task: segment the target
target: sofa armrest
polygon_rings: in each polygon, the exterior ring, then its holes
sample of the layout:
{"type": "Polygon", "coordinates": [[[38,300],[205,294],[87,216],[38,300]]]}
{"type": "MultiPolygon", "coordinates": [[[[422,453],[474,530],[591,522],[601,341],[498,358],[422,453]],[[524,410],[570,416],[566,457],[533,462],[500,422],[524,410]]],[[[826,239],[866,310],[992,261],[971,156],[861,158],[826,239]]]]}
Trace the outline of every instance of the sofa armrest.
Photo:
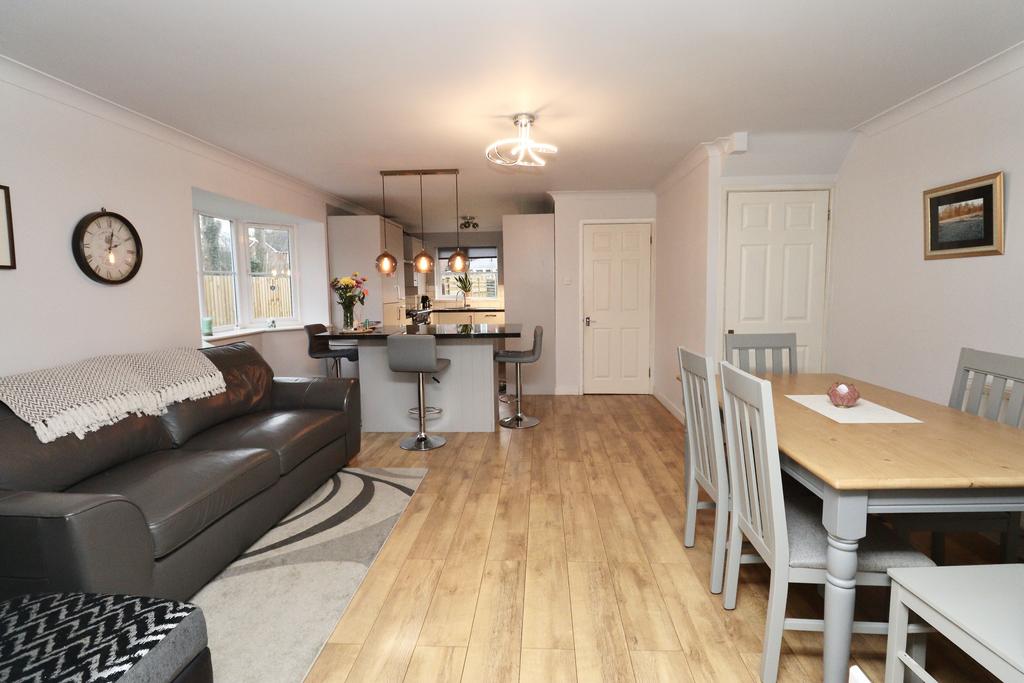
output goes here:
{"type": "Polygon", "coordinates": [[[151,592],[154,560],[153,540],[144,515],[134,503],[119,495],[45,492],[0,491],[0,598],[31,592],[74,591],[146,595],[151,592]]]}
{"type": "Polygon", "coordinates": [[[279,410],[314,409],[336,410],[348,413],[357,408],[359,393],[358,380],[349,378],[342,379],[322,377],[311,378],[289,377],[275,377],[273,381],[272,395],[273,407],[279,410]]]}

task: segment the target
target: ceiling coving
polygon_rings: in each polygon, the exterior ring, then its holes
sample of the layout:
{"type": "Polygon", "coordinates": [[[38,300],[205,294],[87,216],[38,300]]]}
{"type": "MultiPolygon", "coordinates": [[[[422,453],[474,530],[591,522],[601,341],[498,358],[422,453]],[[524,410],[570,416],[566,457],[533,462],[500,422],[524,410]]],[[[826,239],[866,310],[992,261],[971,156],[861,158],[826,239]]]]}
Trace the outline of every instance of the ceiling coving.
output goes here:
{"type": "Polygon", "coordinates": [[[539,155],[544,154],[554,154],[558,152],[558,148],[553,145],[534,141],[530,136],[531,129],[535,119],[534,114],[520,113],[513,116],[513,122],[519,131],[517,137],[498,140],[490,145],[485,152],[488,160],[496,164],[506,166],[523,166],[530,167],[545,166],[547,161],[539,155]]]}

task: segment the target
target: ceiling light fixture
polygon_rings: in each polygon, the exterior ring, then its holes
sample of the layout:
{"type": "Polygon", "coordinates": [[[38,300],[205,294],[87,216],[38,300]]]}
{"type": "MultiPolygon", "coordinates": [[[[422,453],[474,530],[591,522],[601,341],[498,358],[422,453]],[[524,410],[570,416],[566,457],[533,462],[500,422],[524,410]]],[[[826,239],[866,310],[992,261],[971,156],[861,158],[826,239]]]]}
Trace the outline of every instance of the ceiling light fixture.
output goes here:
{"type": "Polygon", "coordinates": [[[420,205],[421,243],[423,246],[418,254],[414,257],[413,261],[414,269],[419,273],[423,274],[431,272],[434,267],[434,260],[425,247],[425,229],[423,203],[423,175],[419,173],[420,205]]]}
{"type": "Polygon", "coordinates": [[[456,225],[457,248],[450,256],[448,262],[448,271],[455,273],[463,273],[467,271],[469,266],[468,256],[461,248],[461,243],[459,231],[459,202],[458,179],[458,174],[456,171],[455,181],[456,225]]]}
{"type": "Polygon", "coordinates": [[[464,230],[468,230],[472,229],[475,230],[479,228],[479,223],[475,221],[475,216],[461,216],[461,221],[458,226],[459,229],[464,230]]]}
{"type": "MultiPolygon", "coordinates": [[[[383,277],[393,277],[397,269],[397,259],[387,249],[387,225],[385,224],[383,233],[384,241],[384,249],[380,255],[376,258],[376,269],[383,277]]],[[[386,206],[385,183],[385,176],[383,172],[381,173],[382,191],[382,206],[381,217],[386,223],[386,206]]]]}
{"type": "Polygon", "coordinates": [[[495,164],[507,166],[525,166],[529,167],[544,166],[547,162],[538,154],[555,154],[558,150],[556,146],[534,141],[530,136],[531,127],[535,120],[535,115],[528,113],[521,113],[513,116],[513,122],[518,130],[518,137],[499,140],[490,145],[486,150],[486,158],[495,164]]]}

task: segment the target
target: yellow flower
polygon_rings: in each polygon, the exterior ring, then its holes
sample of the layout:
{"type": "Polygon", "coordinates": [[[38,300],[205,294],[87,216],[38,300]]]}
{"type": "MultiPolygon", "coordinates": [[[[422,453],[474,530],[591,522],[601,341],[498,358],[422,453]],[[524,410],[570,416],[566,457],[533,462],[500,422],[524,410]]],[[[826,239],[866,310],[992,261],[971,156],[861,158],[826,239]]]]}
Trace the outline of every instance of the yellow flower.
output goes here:
{"type": "Polygon", "coordinates": [[[346,286],[350,287],[355,285],[355,281],[349,277],[341,278],[340,282],[342,286],[346,286]]]}

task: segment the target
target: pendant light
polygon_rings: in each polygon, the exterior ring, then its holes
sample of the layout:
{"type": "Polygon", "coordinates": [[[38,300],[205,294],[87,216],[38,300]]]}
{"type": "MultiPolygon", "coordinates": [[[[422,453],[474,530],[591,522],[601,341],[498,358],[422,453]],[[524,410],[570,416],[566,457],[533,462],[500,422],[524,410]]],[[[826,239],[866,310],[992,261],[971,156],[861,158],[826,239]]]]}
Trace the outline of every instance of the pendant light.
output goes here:
{"type": "Polygon", "coordinates": [[[458,175],[456,172],[455,179],[456,223],[457,246],[455,252],[450,255],[448,262],[448,270],[454,273],[465,273],[468,269],[469,263],[467,254],[461,248],[460,239],[459,210],[458,175]]]}
{"type": "Polygon", "coordinates": [[[419,174],[420,194],[421,232],[421,243],[424,243],[422,249],[413,259],[414,268],[416,272],[425,274],[431,272],[434,267],[434,260],[425,248],[424,232],[425,233],[423,206],[423,174],[419,174]]]}
{"type": "Polygon", "coordinates": [[[376,269],[383,277],[392,277],[396,274],[397,266],[397,260],[387,249],[387,241],[386,206],[385,183],[385,177],[383,173],[381,174],[382,188],[382,207],[381,216],[385,223],[383,232],[384,236],[384,249],[381,254],[376,257],[376,269]]]}

